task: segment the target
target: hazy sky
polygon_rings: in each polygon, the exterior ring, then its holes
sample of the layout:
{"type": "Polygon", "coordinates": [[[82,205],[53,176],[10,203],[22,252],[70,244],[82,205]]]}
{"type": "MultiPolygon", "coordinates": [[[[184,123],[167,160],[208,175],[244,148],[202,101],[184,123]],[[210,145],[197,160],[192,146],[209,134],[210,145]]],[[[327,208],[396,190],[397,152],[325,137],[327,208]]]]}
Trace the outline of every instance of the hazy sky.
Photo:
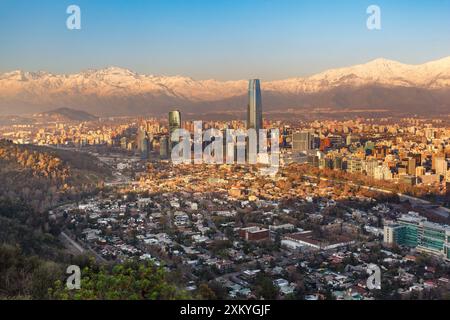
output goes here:
{"type": "Polygon", "coordinates": [[[267,80],[309,75],[330,68],[362,63],[379,57],[383,57],[413,64],[450,56],[450,0],[328,0],[303,1],[299,0],[51,0],[0,0],[0,72],[22,69],[29,71],[45,70],[57,73],[70,73],[91,68],[100,68],[113,65],[128,68],[141,73],[169,75],[184,75],[199,79],[242,79],[257,77],[267,80]],[[382,31],[369,31],[366,26],[367,8],[371,3],[381,7],[382,31]],[[66,9],[71,3],[81,7],[81,30],[70,31],[66,27],[66,9]]]}

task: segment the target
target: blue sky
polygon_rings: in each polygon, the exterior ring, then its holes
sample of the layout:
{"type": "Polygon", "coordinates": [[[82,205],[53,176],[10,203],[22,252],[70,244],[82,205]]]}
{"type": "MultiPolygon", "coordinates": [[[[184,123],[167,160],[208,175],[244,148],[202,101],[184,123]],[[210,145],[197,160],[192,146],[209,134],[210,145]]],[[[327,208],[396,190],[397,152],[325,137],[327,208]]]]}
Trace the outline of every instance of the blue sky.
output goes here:
{"type": "Polygon", "coordinates": [[[141,73],[169,75],[184,75],[199,79],[213,78],[223,80],[241,79],[257,77],[267,80],[310,75],[330,68],[351,65],[382,57],[415,64],[450,56],[450,0],[321,0],[311,1],[289,0],[51,0],[0,0],[0,72],[21,69],[31,71],[43,70],[59,73],[70,73],[91,68],[100,68],[113,65],[128,68],[141,73]],[[81,7],[83,29],[71,31],[66,28],[66,8],[73,3],[81,7]],[[381,7],[382,31],[369,31],[366,27],[366,8],[373,3],[381,7]]]}

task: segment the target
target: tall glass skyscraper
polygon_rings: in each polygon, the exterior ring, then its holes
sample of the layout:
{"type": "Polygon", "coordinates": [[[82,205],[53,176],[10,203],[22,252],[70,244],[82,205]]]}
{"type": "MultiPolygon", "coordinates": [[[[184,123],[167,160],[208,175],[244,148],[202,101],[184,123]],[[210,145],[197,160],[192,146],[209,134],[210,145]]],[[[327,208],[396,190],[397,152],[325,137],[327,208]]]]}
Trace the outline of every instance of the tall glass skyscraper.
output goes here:
{"type": "Polygon", "coordinates": [[[169,114],[169,130],[171,134],[174,130],[182,128],[181,127],[181,115],[180,111],[176,111],[171,111],[169,114]]]}
{"type": "Polygon", "coordinates": [[[169,151],[171,151],[174,143],[179,142],[177,141],[172,141],[172,133],[177,129],[181,129],[182,124],[181,121],[181,112],[176,110],[174,111],[169,112],[169,151]]]}
{"type": "Polygon", "coordinates": [[[247,129],[256,129],[258,133],[263,127],[262,110],[262,103],[260,83],[260,79],[253,79],[249,81],[248,99],[247,122],[247,129]]]}

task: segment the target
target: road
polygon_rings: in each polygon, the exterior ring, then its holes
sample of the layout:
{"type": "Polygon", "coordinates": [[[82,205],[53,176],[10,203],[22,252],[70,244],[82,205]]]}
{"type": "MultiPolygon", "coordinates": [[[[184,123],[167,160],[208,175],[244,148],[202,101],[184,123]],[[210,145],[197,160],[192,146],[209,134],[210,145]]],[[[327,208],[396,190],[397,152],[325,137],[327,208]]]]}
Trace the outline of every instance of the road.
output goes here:
{"type": "Polygon", "coordinates": [[[83,248],[77,243],[68,236],[65,232],[61,232],[60,236],[61,236],[64,243],[71,247],[71,248],[68,249],[76,249],[73,251],[77,251],[81,254],[85,253],[85,249],[83,248]]]}
{"type": "Polygon", "coordinates": [[[98,262],[107,263],[108,261],[100,255],[94,250],[90,247],[86,249],[81,246],[64,232],[61,232],[60,237],[63,239],[61,239],[68,249],[72,251],[75,254],[83,254],[87,252],[85,251],[88,251],[95,256],[95,257],[98,262]]]}

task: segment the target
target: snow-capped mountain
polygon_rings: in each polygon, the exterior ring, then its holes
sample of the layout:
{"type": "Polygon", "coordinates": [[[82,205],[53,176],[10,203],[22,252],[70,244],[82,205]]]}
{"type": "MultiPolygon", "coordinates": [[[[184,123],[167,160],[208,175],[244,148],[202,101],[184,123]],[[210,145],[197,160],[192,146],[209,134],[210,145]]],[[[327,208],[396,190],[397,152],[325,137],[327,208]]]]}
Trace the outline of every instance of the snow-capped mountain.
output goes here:
{"type": "Polygon", "coordinates": [[[386,59],[377,59],[366,64],[358,65],[352,67],[329,70],[305,79],[299,78],[273,82],[267,84],[268,88],[278,91],[284,90],[291,93],[308,92],[314,93],[320,91],[343,86],[359,87],[369,85],[380,85],[390,87],[400,86],[403,87],[415,87],[427,89],[441,89],[450,87],[450,57],[420,65],[409,65],[386,59]]]}
{"type": "MultiPolygon", "coordinates": [[[[35,113],[61,107],[69,107],[101,115],[148,114],[166,112],[171,106],[176,105],[195,111],[195,106],[210,109],[231,109],[240,108],[244,105],[247,86],[246,80],[224,82],[213,80],[205,80],[197,81],[187,77],[143,75],[121,68],[111,67],[106,69],[85,71],[77,74],[65,75],[57,75],[45,72],[32,72],[16,71],[0,74],[0,114],[35,113]]],[[[297,78],[268,82],[262,82],[263,93],[266,99],[265,108],[272,109],[279,107],[289,107],[293,108],[310,107],[370,108],[389,107],[393,109],[411,104],[412,109],[434,108],[440,112],[450,109],[449,93],[450,89],[450,57],[420,65],[409,65],[385,59],[378,59],[365,64],[344,68],[329,70],[307,78],[297,78]]]]}

